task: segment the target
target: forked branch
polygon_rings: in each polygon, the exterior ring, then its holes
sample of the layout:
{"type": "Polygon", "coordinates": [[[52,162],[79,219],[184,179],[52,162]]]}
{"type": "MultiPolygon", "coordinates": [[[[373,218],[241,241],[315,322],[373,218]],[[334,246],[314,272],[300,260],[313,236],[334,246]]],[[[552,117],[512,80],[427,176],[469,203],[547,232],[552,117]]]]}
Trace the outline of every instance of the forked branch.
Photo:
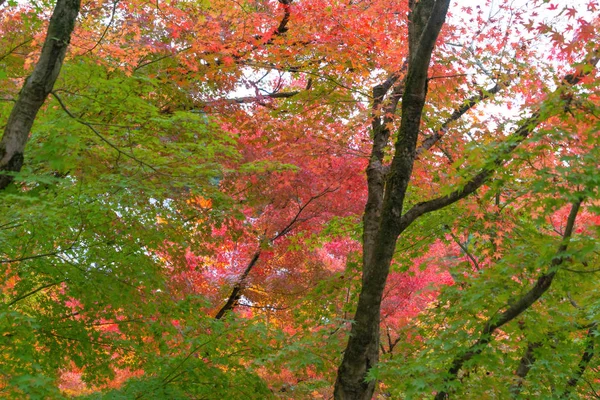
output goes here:
{"type": "MultiPolygon", "coordinates": [[[[229,297],[225,304],[215,315],[215,319],[220,319],[228,312],[234,309],[242,295],[242,293],[246,285],[248,276],[259,260],[264,242],[259,245],[258,250],[254,253],[247,266],[242,273],[235,284],[229,297]]],[[[278,239],[290,233],[298,224],[307,220],[309,218],[301,218],[301,216],[309,205],[320,198],[338,190],[338,188],[329,188],[313,196],[302,205],[299,208],[294,216],[286,226],[267,240],[267,244],[272,244],[278,239]]]]}

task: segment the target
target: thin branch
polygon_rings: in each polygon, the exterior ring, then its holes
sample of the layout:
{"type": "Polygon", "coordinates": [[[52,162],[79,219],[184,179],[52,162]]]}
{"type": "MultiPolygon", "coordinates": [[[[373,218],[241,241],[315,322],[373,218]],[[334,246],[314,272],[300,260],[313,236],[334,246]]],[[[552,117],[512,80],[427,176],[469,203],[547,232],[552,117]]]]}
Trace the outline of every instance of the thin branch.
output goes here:
{"type": "MultiPolygon", "coordinates": [[[[242,295],[242,292],[246,285],[247,277],[258,261],[262,252],[262,243],[261,243],[246,267],[235,284],[225,304],[217,313],[214,318],[218,320],[222,318],[226,313],[234,309],[242,295]]],[[[329,188],[312,197],[305,203],[301,206],[295,215],[287,225],[282,230],[266,241],[266,243],[271,244],[291,231],[298,223],[306,221],[307,219],[300,218],[305,209],[314,201],[330,193],[336,192],[339,188],[329,188]]]]}
{"type": "Polygon", "coordinates": [[[203,102],[202,105],[209,106],[215,105],[234,104],[244,104],[256,102],[269,98],[269,99],[290,98],[302,92],[300,91],[294,91],[290,92],[282,92],[270,93],[262,95],[254,96],[249,96],[227,99],[220,99],[203,102]]]}
{"type": "Polygon", "coordinates": [[[265,310],[280,311],[289,309],[291,307],[279,307],[267,305],[263,306],[259,305],[254,305],[239,303],[241,304],[237,304],[238,307],[242,307],[260,309],[265,310]]]}
{"type": "MultiPolygon", "coordinates": [[[[188,46],[172,53],[170,53],[142,63],[137,65],[133,70],[135,72],[147,66],[178,55],[192,49],[192,46],[188,46]]],[[[139,60],[141,61],[145,58],[143,58],[139,60]]]]}
{"type": "Polygon", "coordinates": [[[597,392],[596,391],[594,387],[590,381],[582,377],[581,379],[589,386],[592,393],[595,399],[600,399],[600,394],[597,392]]]}
{"type": "Polygon", "coordinates": [[[89,128],[100,140],[104,142],[120,154],[121,154],[135,161],[141,165],[145,166],[149,168],[153,171],[158,172],[156,168],[131,154],[122,150],[117,146],[107,139],[101,134],[96,130],[92,124],[85,121],[76,116],[67,108],[65,104],[55,91],[50,92],[56,99],[61,107],[65,112],[70,117],[79,123],[89,128]]]}
{"type": "MultiPolygon", "coordinates": [[[[463,186],[447,195],[427,201],[419,203],[414,206],[401,217],[400,224],[402,231],[412,224],[417,218],[426,213],[438,210],[454,203],[468,196],[477,190],[492,176],[496,169],[502,165],[505,157],[511,153],[518,145],[528,138],[531,133],[542,121],[541,111],[539,107],[532,115],[523,122],[520,125],[505,141],[501,152],[493,157],[482,170],[463,186]]],[[[566,75],[563,79],[563,84],[556,89],[553,93],[561,93],[565,87],[571,86],[579,83],[584,77],[592,72],[592,69],[578,68],[574,73],[566,75]]],[[[600,61],[600,47],[590,53],[584,61],[584,64],[593,67],[600,61]]]]}
{"type": "Polygon", "coordinates": [[[33,295],[38,292],[43,290],[57,285],[61,283],[65,282],[65,280],[61,280],[61,281],[51,283],[37,288],[23,295],[18,297],[6,305],[6,307],[10,307],[16,303],[24,299],[33,295]]]}
{"type": "Polygon", "coordinates": [[[467,256],[473,263],[474,266],[477,271],[480,271],[480,267],[477,261],[474,257],[470,252],[467,247],[462,244],[459,238],[455,236],[447,225],[445,227],[448,231],[449,234],[455,242],[463,251],[467,256]]]}
{"type": "MultiPolygon", "coordinates": [[[[246,55],[252,51],[256,50],[262,45],[269,45],[273,43],[273,38],[282,35],[290,29],[287,26],[291,16],[291,12],[290,8],[293,0],[279,0],[279,3],[284,7],[284,15],[276,28],[272,31],[272,35],[263,43],[252,44],[245,54],[231,54],[232,58],[238,63],[246,55]]],[[[178,54],[191,50],[194,46],[187,46],[174,52],[143,63],[134,68],[134,72],[147,66],[165,59],[173,57],[178,54]]],[[[264,38],[264,35],[258,35],[253,38],[259,42],[264,38]]],[[[195,55],[199,57],[203,55],[209,55],[209,52],[203,52],[195,55]]],[[[216,63],[217,65],[221,64],[221,61],[217,60],[216,63]]]]}
{"type": "MultiPolygon", "coordinates": [[[[33,38],[29,38],[24,41],[13,47],[1,56],[0,57],[0,61],[1,61],[5,58],[11,54],[16,50],[21,47],[33,41],[33,38]]],[[[0,4],[1,6],[1,2],[0,4]]]]}
{"type": "Polygon", "coordinates": [[[496,85],[489,89],[472,96],[463,102],[463,104],[454,110],[450,117],[445,121],[442,124],[435,132],[427,136],[423,141],[420,147],[416,151],[417,157],[432,147],[447,133],[451,124],[459,119],[470,110],[482,101],[498,93],[505,85],[498,83],[496,85]]]}
{"type": "Polygon", "coordinates": [[[597,324],[593,324],[593,326],[589,328],[586,338],[586,344],[584,352],[579,362],[576,370],[574,374],[567,383],[567,387],[564,393],[562,394],[561,399],[568,399],[571,393],[576,387],[589,364],[594,354],[595,343],[594,343],[597,331],[597,324]]]}
{"type": "Polygon", "coordinates": [[[311,197],[307,202],[300,206],[296,214],[288,224],[288,225],[270,239],[269,238],[269,243],[273,243],[274,241],[290,232],[295,224],[300,221],[300,216],[303,212],[311,203],[328,194],[333,193],[339,189],[339,187],[333,188],[333,189],[329,187],[317,195],[311,197]]]}
{"type": "Polygon", "coordinates": [[[113,2],[113,6],[110,19],[106,27],[98,40],[94,45],[93,47],[83,53],[82,55],[85,55],[91,52],[97,48],[105,37],[113,22],[116,13],[116,9],[119,2],[119,0],[114,0],[113,2]]]}
{"type": "Polygon", "coordinates": [[[34,259],[47,257],[56,256],[64,252],[66,250],[61,250],[52,252],[45,253],[26,256],[14,259],[4,259],[0,260],[0,264],[11,263],[16,262],[20,262],[34,259]]]}
{"type": "Polygon", "coordinates": [[[88,343],[98,345],[106,348],[117,349],[123,349],[131,351],[134,350],[130,347],[127,347],[114,344],[114,340],[106,341],[106,342],[88,338],[86,339],[70,337],[58,334],[51,331],[43,329],[38,329],[47,335],[66,340],[82,343],[88,343]]]}
{"type": "Polygon", "coordinates": [[[500,154],[496,154],[492,160],[476,175],[462,187],[444,196],[417,204],[407,211],[400,219],[400,224],[403,230],[412,224],[421,215],[441,209],[458,201],[468,196],[473,193],[483,185],[494,172],[496,168],[502,165],[505,156],[511,153],[520,143],[526,139],[533,130],[541,121],[540,112],[536,111],[532,116],[525,120],[515,132],[505,141],[506,145],[500,154]]]}
{"type": "Polygon", "coordinates": [[[54,256],[60,258],[60,255],[68,251],[73,249],[75,245],[79,240],[82,234],[83,230],[83,226],[80,225],[77,233],[74,238],[70,240],[71,242],[67,247],[61,250],[45,253],[19,257],[14,259],[4,259],[0,260],[0,264],[4,264],[8,263],[19,262],[35,259],[54,256]]]}
{"type": "Polygon", "coordinates": [[[199,344],[192,349],[182,361],[171,370],[171,372],[166,375],[162,380],[165,385],[169,383],[169,378],[171,378],[176,371],[183,366],[187,360],[201,348],[208,344],[209,343],[215,339],[213,338],[199,344]]]}
{"type": "Polygon", "coordinates": [[[16,221],[11,221],[0,225],[0,230],[14,229],[23,225],[22,223],[17,223],[18,220],[14,220],[16,221]]]}
{"type": "Polygon", "coordinates": [[[600,268],[595,269],[591,270],[576,270],[569,268],[564,267],[561,269],[563,269],[569,272],[578,273],[595,273],[600,272],[600,268]]]}

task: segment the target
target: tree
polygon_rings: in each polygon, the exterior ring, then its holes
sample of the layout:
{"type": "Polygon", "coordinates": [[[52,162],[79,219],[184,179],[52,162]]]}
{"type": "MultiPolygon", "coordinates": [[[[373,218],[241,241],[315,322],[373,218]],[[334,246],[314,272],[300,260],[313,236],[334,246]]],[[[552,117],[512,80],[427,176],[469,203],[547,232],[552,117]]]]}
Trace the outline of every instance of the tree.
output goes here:
{"type": "MultiPolygon", "coordinates": [[[[383,159],[382,148],[388,140],[389,132],[374,132],[374,147],[368,170],[370,174],[370,196],[372,201],[367,203],[364,219],[363,258],[363,282],[350,338],[337,376],[335,398],[371,398],[374,390],[374,381],[365,382],[368,370],[377,364],[379,349],[379,333],[381,301],[398,236],[413,221],[401,222],[402,211],[416,153],[417,141],[421,123],[421,117],[427,93],[427,73],[433,49],[448,10],[449,2],[439,1],[410,2],[409,32],[406,79],[402,91],[402,117],[393,159],[387,177],[383,177],[383,159]]],[[[384,92],[375,94],[380,98],[385,94],[385,87],[384,92]]]]}
{"type": "MultiPolygon", "coordinates": [[[[409,3],[408,40],[409,51],[406,60],[406,76],[400,87],[396,86],[390,105],[392,114],[401,96],[402,102],[401,122],[389,171],[383,170],[383,150],[388,140],[390,132],[384,121],[375,118],[373,148],[368,169],[369,185],[369,195],[364,217],[363,252],[363,283],[349,341],[338,374],[335,394],[336,398],[372,398],[375,381],[366,379],[368,370],[377,364],[379,351],[380,306],[397,239],[415,220],[426,213],[436,211],[464,198],[473,193],[488,181],[496,168],[503,164],[505,154],[509,154],[525,139],[541,121],[540,111],[536,111],[513,132],[502,152],[493,156],[486,167],[455,191],[441,197],[416,204],[403,214],[405,198],[417,154],[418,135],[421,128],[421,119],[427,93],[427,72],[433,49],[448,10],[448,2],[438,1],[421,1],[417,3],[409,3]]],[[[551,284],[557,265],[548,274],[541,277],[537,285],[518,302],[503,313],[497,322],[489,322],[482,332],[482,343],[478,342],[472,346],[481,352],[481,347],[494,330],[511,320],[533,304],[551,284]]],[[[381,85],[374,88],[373,93],[374,105],[379,103],[400,77],[393,75],[381,85]]],[[[451,377],[456,375],[464,362],[473,356],[471,351],[455,360],[449,372],[451,377]]],[[[471,106],[475,104],[475,100],[470,100],[450,116],[457,119],[471,106]]],[[[579,204],[577,202],[564,237],[570,237],[579,204]]],[[[592,67],[599,61],[594,49],[584,64],[592,67]]],[[[566,77],[564,85],[571,85],[579,82],[581,73],[566,77]]],[[[446,392],[440,391],[436,398],[446,398],[446,392]]],[[[498,91],[498,84],[491,91],[498,91]]],[[[566,251],[562,246],[558,253],[566,251]]]]}
{"type": "Polygon", "coordinates": [[[2,277],[0,388],[8,397],[239,398],[368,398],[593,397],[596,383],[598,220],[598,22],[593,1],[571,7],[554,2],[494,3],[473,7],[440,0],[400,1],[309,1],[85,2],[68,19],[72,26],[65,37],[52,33],[68,4],[59,0],[52,15],[51,5],[3,4],[0,31],[0,120],[5,121],[5,158],[18,161],[3,165],[0,235],[2,277]],[[40,90],[30,90],[49,53],[55,61],[40,90]],[[29,124],[16,130],[13,115],[24,113],[29,124]]]}

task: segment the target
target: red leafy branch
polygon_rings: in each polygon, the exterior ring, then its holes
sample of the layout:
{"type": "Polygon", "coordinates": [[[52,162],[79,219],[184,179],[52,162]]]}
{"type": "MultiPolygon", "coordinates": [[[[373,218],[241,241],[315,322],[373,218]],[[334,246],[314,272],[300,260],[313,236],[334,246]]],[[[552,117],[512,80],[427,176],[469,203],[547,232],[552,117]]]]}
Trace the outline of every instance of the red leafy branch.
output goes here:
{"type": "Polygon", "coordinates": [[[338,188],[328,188],[307,200],[304,204],[300,206],[297,212],[287,225],[280,231],[260,245],[258,250],[254,253],[247,266],[244,270],[235,284],[229,297],[224,306],[219,310],[215,316],[215,319],[220,319],[229,311],[234,309],[242,294],[242,292],[245,287],[248,275],[257,263],[261,255],[264,244],[272,244],[278,239],[290,233],[299,223],[307,221],[311,217],[301,217],[303,213],[310,204],[324,196],[325,196],[338,190],[338,188]]]}

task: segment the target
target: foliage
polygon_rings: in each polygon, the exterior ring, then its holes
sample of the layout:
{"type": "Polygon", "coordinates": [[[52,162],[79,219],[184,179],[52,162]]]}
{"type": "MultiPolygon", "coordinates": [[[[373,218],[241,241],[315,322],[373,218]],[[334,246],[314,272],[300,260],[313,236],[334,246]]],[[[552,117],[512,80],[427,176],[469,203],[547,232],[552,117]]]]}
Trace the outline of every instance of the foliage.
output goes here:
{"type": "MultiPolygon", "coordinates": [[[[5,172],[13,182],[0,192],[0,394],[7,398],[227,398],[330,398],[365,285],[369,234],[366,204],[374,184],[364,174],[379,167],[386,178],[402,137],[403,112],[410,100],[402,97],[411,63],[408,35],[413,1],[170,1],[158,3],[84,0],[57,82],[34,120],[20,171],[5,172]],[[374,149],[383,136],[380,160],[374,149]]],[[[378,398],[422,398],[445,395],[460,398],[594,398],[600,390],[597,347],[600,202],[599,37],[598,4],[592,0],[569,6],[553,1],[452,3],[431,56],[410,179],[401,208],[404,215],[429,201],[458,193],[461,199],[418,217],[406,226],[395,246],[380,304],[377,345],[380,359],[362,378],[379,382],[378,398]],[[551,285],[529,306],[493,332],[484,331],[550,274],[551,285]],[[578,205],[572,234],[567,229],[573,203],[578,205]],[[470,189],[479,175],[485,176],[474,190],[470,189]]],[[[4,129],[19,93],[36,65],[55,2],[9,2],[0,2],[0,120],[4,129]]],[[[391,181],[381,184],[381,197],[391,181]]]]}

